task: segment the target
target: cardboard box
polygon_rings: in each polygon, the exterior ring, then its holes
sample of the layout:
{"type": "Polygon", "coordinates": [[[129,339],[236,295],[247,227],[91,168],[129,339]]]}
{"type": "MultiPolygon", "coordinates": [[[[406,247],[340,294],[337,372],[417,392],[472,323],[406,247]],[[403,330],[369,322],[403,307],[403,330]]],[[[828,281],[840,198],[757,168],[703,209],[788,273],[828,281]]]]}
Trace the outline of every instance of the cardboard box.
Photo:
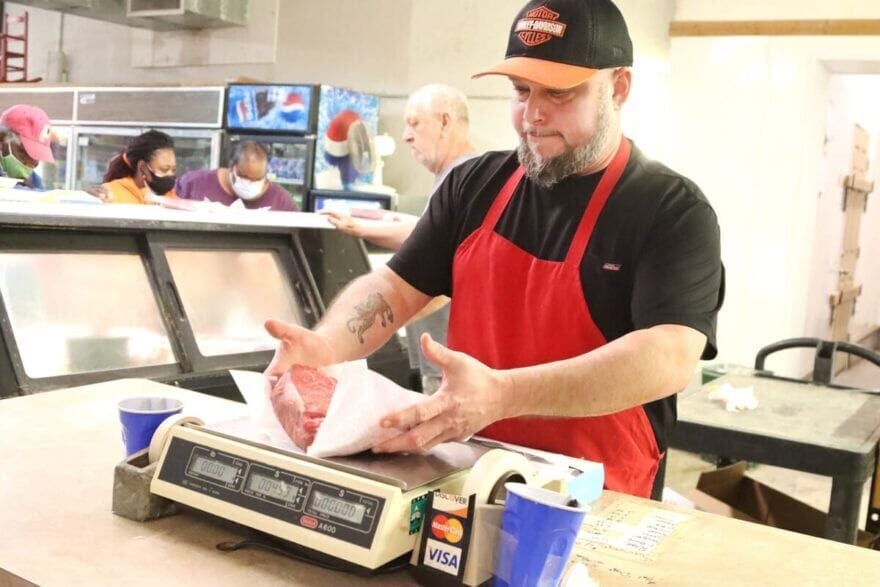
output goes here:
{"type": "MultiPolygon", "coordinates": [[[[696,489],[691,493],[691,499],[699,510],[819,537],[824,537],[827,514],[745,475],[746,463],[741,461],[727,467],[702,473],[698,481],[696,489]]],[[[859,531],[857,542],[860,546],[871,547],[878,543],[879,536],[859,531]]]]}

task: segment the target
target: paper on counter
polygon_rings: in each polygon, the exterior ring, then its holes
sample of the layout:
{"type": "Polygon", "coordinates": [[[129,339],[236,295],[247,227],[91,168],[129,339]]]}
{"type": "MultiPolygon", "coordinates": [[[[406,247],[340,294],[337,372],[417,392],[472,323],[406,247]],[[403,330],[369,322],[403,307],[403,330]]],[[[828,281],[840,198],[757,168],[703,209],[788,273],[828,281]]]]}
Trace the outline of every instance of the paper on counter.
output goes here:
{"type": "Polygon", "coordinates": [[[750,386],[739,388],[733,386],[729,383],[723,383],[719,388],[711,390],[708,395],[709,400],[717,400],[725,402],[725,408],[727,411],[750,410],[756,409],[758,405],[758,401],[754,394],[754,386],[750,386]]]}
{"type": "MultiPolygon", "coordinates": [[[[426,396],[404,388],[381,375],[368,369],[366,361],[360,360],[330,366],[320,369],[338,381],[324,420],[306,454],[320,458],[349,455],[364,451],[399,434],[399,430],[381,428],[380,423],[382,418],[394,412],[427,400],[426,396]]],[[[249,412],[254,424],[276,443],[290,440],[272,409],[270,398],[271,388],[267,379],[260,373],[229,370],[249,408],[249,412]]]]}

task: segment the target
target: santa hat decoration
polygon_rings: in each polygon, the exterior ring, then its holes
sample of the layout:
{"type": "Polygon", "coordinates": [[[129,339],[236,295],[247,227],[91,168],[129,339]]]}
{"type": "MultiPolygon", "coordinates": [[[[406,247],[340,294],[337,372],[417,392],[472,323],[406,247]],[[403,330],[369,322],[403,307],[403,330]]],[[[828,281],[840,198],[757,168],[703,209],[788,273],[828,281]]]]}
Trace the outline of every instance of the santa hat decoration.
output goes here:
{"type": "Polygon", "coordinates": [[[306,112],[305,104],[302,96],[295,92],[290,92],[280,108],[280,113],[282,117],[289,122],[296,123],[300,122],[305,118],[306,112]]]}
{"type": "Polygon", "coordinates": [[[335,116],[328,125],[325,137],[325,151],[328,157],[332,156],[336,158],[346,157],[349,155],[348,140],[348,135],[350,127],[356,122],[361,120],[357,112],[350,110],[344,110],[335,116]]]}
{"type": "Polygon", "coordinates": [[[344,110],[335,116],[329,123],[325,136],[324,144],[325,158],[328,163],[339,168],[340,174],[344,184],[348,184],[355,180],[359,173],[354,167],[350,159],[348,140],[351,127],[356,123],[361,121],[359,114],[351,110],[344,110]]]}

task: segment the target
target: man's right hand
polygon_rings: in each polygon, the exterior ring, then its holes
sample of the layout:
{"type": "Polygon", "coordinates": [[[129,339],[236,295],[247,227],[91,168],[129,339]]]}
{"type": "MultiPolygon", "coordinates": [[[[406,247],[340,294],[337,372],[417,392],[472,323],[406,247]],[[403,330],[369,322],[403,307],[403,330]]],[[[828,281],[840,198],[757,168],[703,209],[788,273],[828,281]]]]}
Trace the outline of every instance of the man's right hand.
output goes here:
{"type": "Polygon", "coordinates": [[[313,331],[299,326],[275,320],[268,320],[264,325],[269,334],[280,341],[280,345],[276,350],[272,360],[264,373],[271,378],[278,377],[293,365],[298,364],[316,368],[338,363],[336,354],[329,343],[325,338],[313,331]]]}

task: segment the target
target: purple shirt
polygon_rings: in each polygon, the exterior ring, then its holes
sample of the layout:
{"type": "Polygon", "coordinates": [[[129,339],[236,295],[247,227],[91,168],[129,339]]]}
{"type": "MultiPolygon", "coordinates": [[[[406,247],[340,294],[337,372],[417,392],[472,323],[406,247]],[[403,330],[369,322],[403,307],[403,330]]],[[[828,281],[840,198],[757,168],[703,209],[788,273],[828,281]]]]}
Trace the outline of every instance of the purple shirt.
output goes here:
{"type": "MultiPolygon", "coordinates": [[[[221,203],[228,206],[240,199],[236,196],[227,194],[221,186],[216,169],[204,169],[185,173],[179,177],[175,186],[175,191],[180,198],[191,200],[207,200],[221,203]]],[[[260,198],[251,201],[241,200],[247,209],[268,208],[279,211],[297,211],[298,209],[291,196],[286,190],[277,184],[270,182],[267,190],[260,198]]]]}

